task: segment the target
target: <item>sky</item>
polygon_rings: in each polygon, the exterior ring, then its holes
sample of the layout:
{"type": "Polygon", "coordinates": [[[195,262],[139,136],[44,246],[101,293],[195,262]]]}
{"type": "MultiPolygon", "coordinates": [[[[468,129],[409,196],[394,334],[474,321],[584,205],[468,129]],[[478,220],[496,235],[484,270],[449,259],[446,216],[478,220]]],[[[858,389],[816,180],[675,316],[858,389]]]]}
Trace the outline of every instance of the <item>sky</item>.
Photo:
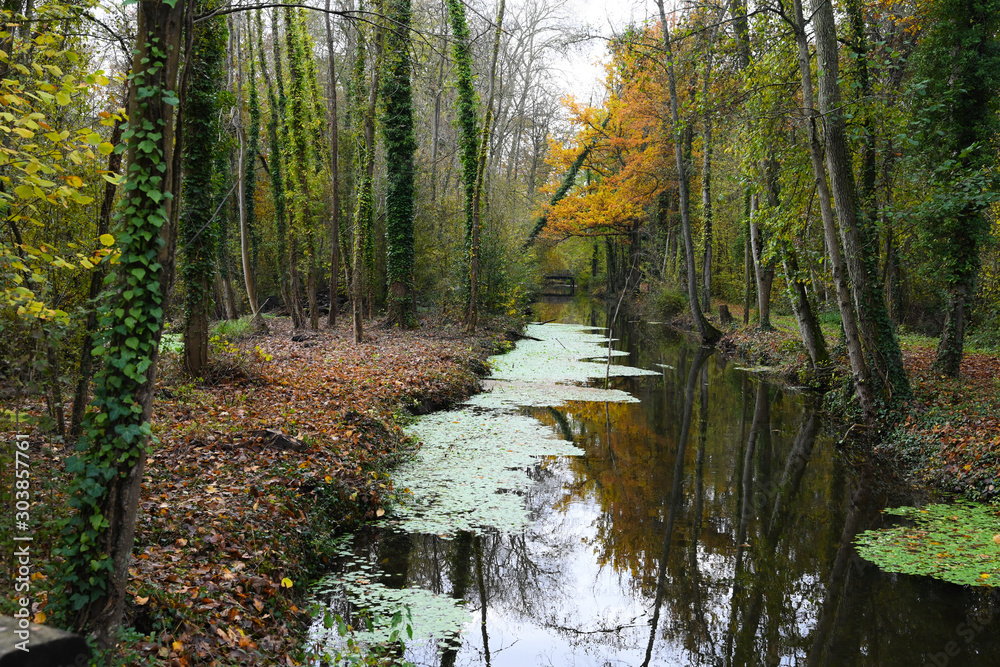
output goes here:
{"type": "Polygon", "coordinates": [[[599,100],[603,93],[601,83],[605,72],[599,63],[607,59],[606,39],[621,32],[623,28],[633,22],[640,23],[653,15],[656,11],[654,0],[623,0],[609,1],[567,0],[566,11],[575,23],[588,26],[595,37],[579,47],[579,52],[566,54],[562,62],[556,64],[560,79],[567,92],[573,94],[582,101],[599,100]]]}

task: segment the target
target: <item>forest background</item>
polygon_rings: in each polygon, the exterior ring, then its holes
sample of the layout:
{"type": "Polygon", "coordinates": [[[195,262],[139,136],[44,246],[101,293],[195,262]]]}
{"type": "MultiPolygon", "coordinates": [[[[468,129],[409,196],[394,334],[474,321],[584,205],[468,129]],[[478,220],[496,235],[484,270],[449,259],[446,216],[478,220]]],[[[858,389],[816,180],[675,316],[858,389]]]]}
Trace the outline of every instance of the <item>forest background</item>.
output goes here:
{"type": "Polygon", "coordinates": [[[688,312],[701,339],[713,343],[721,333],[705,312],[743,302],[743,321],[768,330],[773,312],[794,314],[814,382],[829,383],[838,354],[847,360],[849,397],[863,420],[874,421],[912,395],[897,336],[909,330],[940,336],[934,367],[943,376],[958,376],[969,333],[978,345],[996,346],[1000,320],[1000,255],[997,248],[997,93],[1000,86],[1000,2],[993,0],[725,2],[650,6],[651,20],[636,22],[609,38],[603,96],[586,100],[560,96],[553,62],[594,35],[568,21],[560,1],[477,3],[389,0],[255,5],[196,0],[140,1],[119,5],[9,0],[0,34],[0,297],[5,419],[15,429],[23,418],[78,448],[67,469],[76,478],[61,551],[67,625],[92,631],[108,646],[121,615],[161,345],[180,342],[185,372],[201,378],[226,346],[212,336],[212,321],[244,318],[250,327],[266,327],[262,312],[283,307],[297,330],[334,326],[342,310],[350,313],[353,340],[360,345],[373,322],[407,329],[428,318],[461,320],[470,333],[484,316],[520,314],[544,274],[567,270],[599,295],[640,294],[654,317],[688,312]],[[43,414],[21,414],[30,396],[45,401],[43,414]],[[841,332],[828,342],[821,326],[826,321],[841,332]]]}

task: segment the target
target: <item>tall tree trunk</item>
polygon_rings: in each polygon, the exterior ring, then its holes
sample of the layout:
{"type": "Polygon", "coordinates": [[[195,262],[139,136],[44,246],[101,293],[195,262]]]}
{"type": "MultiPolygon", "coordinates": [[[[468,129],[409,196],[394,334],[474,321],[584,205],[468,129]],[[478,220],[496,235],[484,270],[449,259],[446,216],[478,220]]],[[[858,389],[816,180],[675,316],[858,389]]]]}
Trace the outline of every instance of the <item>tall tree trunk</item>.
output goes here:
{"type": "Polygon", "coordinates": [[[413,130],[413,112],[411,88],[410,36],[411,10],[410,0],[388,0],[387,18],[392,26],[386,37],[386,74],[382,82],[382,89],[384,116],[381,124],[386,148],[386,267],[389,286],[388,323],[395,326],[410,327],[413,323],[414,209],[414,191],[416,142],[413,130]]]}
{"type": "Polygon", "coordinates": [[[877,269],[872,250],[865,241],[865,233],[857,216],[857,196],[841,101],[839,78],[839,54],[833,8],[830,0],[812,0],[813,18],[819,74],[819,110],[823,118],[825,154],[847,267],[858,310],[858,324],[869,360],[876,372],[880,392],[889,403],[907,399],[911,393],[903,365],[900,347],[886,312],[885,303],[876,285],[877,269]]]}
{"type": "MultiPolygon", "coordinates": [[[[248,194],[246,190],[247,157],[246,138],[240,113],[235,113],[235,119],[238,142],[237,171],[237,197],[240,225],[240,238],[241,260],[250,311],[253,318],[258,318],[259,311],[254,274],[251,261],[250,244],[250,223],[248,218],[247,203],[248,194]]],[[[234,36],[237,66],[237,82],[236,91],[237,105],[241,105],[243,73],[239,34],[237,31],[234,36]]],[[[250,154],[250,160],[255,160],[254,156],[250,154]]],[[[250,168],[254,167],[252,161],[250,168]]]]}
{"type": "MultiPolygon", "coordinates": [[[[340,188],[339,169],[339,132],[336,63],[330,15],[326,13],[325,18],[326,38],[329,61],[330,140],[331,208],[330,238],[331,250],[331,265],[329,279],[330,304],[328,315],[328,325],[331,329],[336,326],[336,321],[339,304],[339,256],[340,207],[339,192],[340,188]]],[[[330,2],[326,0],[326,8],[329,12],[330,2]]]]}
{"type": "Polygon", "coordinates": [[[476,179],[472,207],[473,223],[470,253],[470,293],[465,325],[466,331],[471,334],[475,329],[478,319],[479,279],[479,258],[482,221],[482,202],[490,136],[493,122],[495,96],[496,70],[501,38],[505,6],[505,0],[499,0],[490,65],[489,91],[486,111],[483,123],[477,162],[476,179]]]}
{"type": "Polygon", "coordinates": [[[837,231],[837,224],[832,206],[817,125],[818,119],[814,101],[812,82],[811,63],[801,0],[793,0],[796,24],[795,30],[805,113],[808,117],[810,154],[824,229],[824,236],[844,332],[844,340],[850,362],[855,391],[865,417],[870,420],[874,415],[875,397],[856,319],[853,300],[847,281],[847,275],[837,231]]]}
{"type": "MultiPolygon", "coordinates": [[[[271,187],[275,212],[275,225],[276,245],[279,280],[279,287],[285,307],[292,313],[292,297],[287,266],[288,257],[287,246],[287,216],[281,147],[285,142],[283,123],[279,123],[280,111],[284,106],[283,84],[280,84],[281,96],[276,94],[277,85],[272,83],[269,73],[264,49],[262,19],[259,11],[256,15],[259,60],[266,87],[270,112],[267,128],[269,145],[271,150],[270,171],[271,187]]],[[[272,36],[277,50],[277,34],[272,36]]]]}
{"type": "MultiPolygon", "coordinates": [[[[182,34],[190,6],[182,1],[172,6],[157,0],[139,0],[137,8],[137,38],[131,78],[125,193],[122,222],[127,233],[115,271],[115,301],[123,307],[111,310],[106,369],[95,387],[96,413],[88,417],[78,459],[67,464],[78,473],[70,492],[77,510],[62,531],[62,581],[68,589],[58,596],[70,614],[75,628],[92,634],[101,648],[114,647],[126,602],[126,587],[150,429],[150,421],[165,303],[173,278],[176,238],[179,161],[181,138],[175,143],[175,103],[186,98],[183,82],[178,92],[178,64],[182,34]],[[137,89],[142,86],[144,94],[140,101],[137,89]]],[[[177,111],[177,126],[182,126],[183,107],[177,111]]]]}
{"type": "Polygon", "coordinates": [[[687,173],[687,168],[682,139],[682,130],[679,119],[679,107],[672,44],[664,8],[663,0],[656,0],[661,20],[668,75],[672,126],[674,135],[675,155],[678,172],[679,203],[685,252],[688,297],[692,315],[699,334],[704,342],[713,343],[721,338],[722,333],[707,321],[699,305],[698,290],[695,273],[695,256],[691,228],[687,173]]]}
{"type": "MultiPolygon", "coordinates": [[[[370,244],[369,238],[372,233],[372,220],[374,205],[373,185],[375,154],[375,115],[378,98],[381,63],[381,30],[377,28],[373,39],[376,55],[372,70],[366,106],[359,111],[360,132],[362,139],[359,145],[359,169],[357,205],[356,209],[353,251],[352,309],[354,342],[359,343],[363,341],[363,327],[365,286],[372,278],[367,260],[367,250],[370,244]]],[[[357,58],[355,65],[355,79],[359,92],[364,79],[364,34],[359,27],[357,58]]],[[[376,13],[381,15],[381,2],[376,2],[376,13]]]]}
{"type": "Polygon", "coordinates": [[[770,298],[774,275],[774,265],[769,261],[765,263],[763,256],[764,248],[762,232],[757,222],[759,206],[758,201],[758,196],[755,192],[751,195],[750,232],[750,242],[756,286],[758,305],[758,322],[760,329],[766,331],[772,328],[769,316],[770,310],[770,298]]]}
{"type": "Polygon", "coordinates": [[[180,229],[184,242],[182,271],[185,284],[184,319],[184,362],[187,372],[193,377],[199,377],[208,361],[209,322],[212,305],[212,283],[216,269],[217,254],[224,260],[225,248],[219,237],[219,225],[213,222],[213,205],[216,200],[214,182],[219,126],[217,119],[220,111],[217,92],[225,83],[225,56],[228,34],[224,19],[218,18],[194,27],[193,48],[188,60],[192,83],[187,101],[187,113],[182,131],[189,151],[184,155],[183,207],[180,229]]]}
{"type": "Polygon", "coordinates": [[[709,19],[713,24],[709,26],[706,41],[702,95],[703,115],[703,155],[702,178],[703,232],[702,298],[702,308],[706,311],[711,311],[711,286],[713,233],[712,182],[713,132],[712,106],[708,102],[710,95],[715,43],[719,22],[723,18],[724,9],[720,7],[715,16],[709,19]]]}
{"type": "MultiPolygon", "coordinates": [[[[289,225],[286,193],[289,183],[283,181],[280,196],[280,205],[283,214],[278,226],[279,271],[283,272],[286,292],[283,296],[295,329],[300,329],[306,326],[302,309],[297,268],[298,259],[297,244],[297,232],[292,215],[293,224],[289,225]]],[[[286,122],[279,120],[279,114],[282,119],[287,119],[289,104],[284,85],[283,64],[280,47],[278,10],[275,6],[272,15],[272,48],[275,71],[275,85],[277,92],[276,106],[272,106],[272,119],[276,124],[281,147],[292,150],[286,122]]],[[[279,160],[272,160],[272,166],[283,160],[280,151],[274,154],[279,160]]],[[[275,192],[276,210],[278,207],[277,200],[279,195],[275,192]]],[[[289,181],[294,180],[289,170],[289,181]]],[[[280,145],[276,141],[273,146],[280,145]]]]}
{"type": "MultiPolygon", "coordinates": [[[[459,0],[447,0],[453,40],[453,56],[456,79],[460,156],[462,168],[462,182],[464,193],[465,233],[465,247],[467,264],[470,268],[470,277],[473,258],[473,236],[478,237],[475,206],[478,176],[480,133],[472,67],[473,63],[469,30],[463,3],[459,0]]],[[[466,321],[471,311],[470,306],[473,286],[467,283],[466,321]]]]}

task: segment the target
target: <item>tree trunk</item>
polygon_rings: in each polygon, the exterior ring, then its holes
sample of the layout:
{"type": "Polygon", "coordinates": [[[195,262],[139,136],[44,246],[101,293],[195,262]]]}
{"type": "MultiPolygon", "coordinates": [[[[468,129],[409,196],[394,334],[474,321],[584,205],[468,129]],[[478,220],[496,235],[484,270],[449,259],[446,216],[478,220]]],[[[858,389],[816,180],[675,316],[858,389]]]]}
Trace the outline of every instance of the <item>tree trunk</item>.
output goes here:
{"type": "Polygon", "coordinates": [[[708,102],[711,91],[711,81],[714,58],[714,48],[719,22],[722,18],[724,9],[719,8],[708,29],[707,44],[704,57],[705,61],[702,93],[703,115],[703,156],[702,179],[703,230],[702,308],[706,311],[711,311],[711,287],[713,234],[712,181],[713,131],[712,109],[708,102]]]}
{"type": "MultiPolygon", "coordinates": [[[[219,129],[218,119],[220,108],[216,90],[225,85],[225,56],[228,36],[224,19],[216,19],[201,24],[192,29],[192,49],[188,54],[188,66],[193,73],[189,99],[185,100],[188,113],[181,129],[190,151],[183,156],[183,207],[180,230],[184,240],[182,270],[185,288],[183,337],[185,370],[193,377],[200,377],[209,359],[209,323],[213,302],[213,283],[217,266],[225,279],[225,238],[219,238],[223,226],[213,221],[213,209],[217,198],[214,186],[219,129]]],[[[231,307],[225,301],[229,291],[223,290],[223,304],[227,306],[227,317],[231,307]]]]}
{"type": "MultiPolygon", "coordinates": [[[[237,172],[236,176],[237,184],[237,199],[240,224],[240,238],[241,260],[251,317],[257,318],[259,310],[255,282],[250,253],[250,232],[246,202],[247,197],[246,186],[246,139],[240,112],[235,114],[236,133],[238,140],[237,172]]],[[[235,46],[237,66],[236,93],[237,111],[242,103],[242,89],[243,71],[239,35],[238,31],[235,36],[235,46]]],[[[250,156],[252,161],[255,156],[250,156]]]]}
{"type": "Polygon", "coordinates": [[[285,308],[292,312],[292,299],[289,273],[287,267],[288,260],[287,243],[287,217],[283,171],[283,161],[281,157],[281,146],[285,143],[284,124],[278,122],[279,110],[285,106],[283,84],[280,80],[280,54],[276,32],[273,44],[278,82],[273,85],[268,71],[263,42],[263,32],[260,13],[256,17],[259,60],[267,92],[271,116],[267,127],[269,143],[271,151],[270,170],[271,187],[275,212],[275,227],[276,245],[279,280],[279,288],[285,308]],[[277,95],[274,88],[278,88],[277,95]]]}
{"type": "Polygon", "coordinates": [[[801,278],[796,256],[794,250],[787,245],[784,249],[784,258],[783,265],[788,286],[790,300],[794,314],[798,323],[803,344],[809,356],[813,372],[818,375],[829,371],[830,359],[825,340],[806,290],[805,283],[801,278]]]}
{"type": "Polygon", "coordinates": [[[411,88],[410,31],[412,12],[410,0],[389,0],[387,18],[393,28],[386,36],[386,75],[382,83],[383,115],[381,124],[386,150],[386,270],[389,289],[388,300],[388,325],[408,328],[413,325],[413,275],[415,251],[414,246],[414,194],[416,142],[413,129],[413,109],[411,88]]]}
{"type": "MultiPolygon", "coordinates": [[[[335,328],[339,301],[339,233],[340,229],[339,170],[339,133],[336,64],[330,14],[325,14],[326,39],[329,59],[330,140],[331,206],[330,240],[331,248],[331,264],[329,278],[330,305],[328,315],[328,327],[335,328]]],[[[326,0],[326,7],[329,12],[330,2],[326,0]]]]}
{"type": "Polygon", "coordinates": [[[685,252],[688,297],[692,315],[699,334],[704,343],[715,343],[723,335],[705,317],[699,305],[695,268],[694,246],[691,232],[690,209],[688,198],[687,168],[682,138],[682,130],[679,119],[679,105],[671,40],[662,0],[656,0],[661,20],[667,65],[672,124],[674,136],[675,155],[678,171],[679,203],[685,252]]]}
{"type": "MultiPolygon", "coordinates": [[[[124,187],[129,208],[121,221],[130,239],[120,245],[121,257],[116,267],[116,302],[129,308],[111,309],[106,369],[95,390],[96,416],[88,419],[80,460],[69,467],[81,470],[71,490],[79,508],[63,531],[63,581],[69,589],[59,596],[72,616],[74,628],[94,635],[100,648],[114,647],[126,600],[126,586],[145,462],[165,302],[172,282],[175,259],[179,162],[181,138],[174,137],[178,63],[187,4],[179,1],[174,7],[156,0],[140,0],[137,7],[137,36],[130,95],[127,181],[124,187]],[[146,93],[140,102],[136,91],[141,85],[146,93]]],[[[186,90],[182,82],[178,96],[183,102],[186,90]]],[[[182,126],[182,110],[178,110],[177,126],[182,126]]]]}
{"type": "Polygon", "coordinates": [[[875,397],[855,315],[854,305],[847,278],[833,209],[822,154],[822,150],[817,133],[817,116],[814,103],[810,57],[801,0],[793,0],[796,23],[795,29],[805,113],[808,117],[810,154],[824,229],[824,236],[844,332],[844,340],[851,366],[856,394],[866,419],[873,419],[875,397]]]}
{"type": "Polygon", "coordinates": [[[964,338],[967,317],[966,313],[967,305],[971,291],[970,286],[967,282],[962,281],[949,285],[946,291],[947,297],[944,324],[936,353],[934,365],[935,369],[949,377],[958,377],[960,371],[963,354],[964,338]]]}
{"type": "Polygon", "coordinates": [[[858,323],[868,358],[877,372],[879,388],[889,403],[905,399],[912,393],[903,367],[901,351],[886,312],[885,303],[875,284],[874,260],[872,251],[865,242],[865,235],[857,216],[857,196],[842,107],[839,79],[839,55],[833,7],[829,0],[812,0],[813,17],[819,75],[819,110],[823,118],[825,154],[847,267],[858,309],[858,323]]]}
{"type": "Polygon", "coordinates": [[[499,0],[490,65],[489,91],[486,112],[484,118],[477,162],[476,181],[472,206],[473,224],[470,253],[470,293],[465,325],[466,332],[471,333],[475,331],[478,319],[479,279],[479,258],[482,221],[482,202],[490,136],[492,128],[494,112],[494,92],[496,80],[496,70],[502,32],[502,26],[505,8],[505,0],[499,0]]]}
{"type": "Polygon", "coordinates": [[[769,318],[770,308],[770,298],[774,275],[774,265],[769,261],[765,267],[763,256],[763,243],[761,231],[757,223],[758,201],[758,195],[754,193],[751,197],[750,231],[751,237],[751,248],[758,304],[758,323],[761,330],[770,330],[772,326],[769,318]]]}
{"type": "Polygon", "coordinates": [[[902,309],[901,268],[898,251],[891,222],[887,219],[882,223],[885,230],[884,239],[884,265],[883,282],[889,319],[897,327],[902,321],[902,309]]]}

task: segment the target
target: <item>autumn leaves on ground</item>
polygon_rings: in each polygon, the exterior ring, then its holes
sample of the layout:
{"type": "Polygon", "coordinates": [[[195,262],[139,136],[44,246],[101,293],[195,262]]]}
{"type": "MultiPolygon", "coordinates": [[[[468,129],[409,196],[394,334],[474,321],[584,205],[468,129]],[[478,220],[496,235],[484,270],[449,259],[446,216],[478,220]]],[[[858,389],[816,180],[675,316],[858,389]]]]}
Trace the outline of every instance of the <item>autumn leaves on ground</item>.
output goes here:
{"type": "MultiPolygon", "coordinates": [[[[408,448],[398,423],[407,410],[422,412],[457,401],[474,391],[495,339],[487,332],[471,338],[454,329],[371,330],[365,344],[353,345],[347,327],[294,335],[286,319],[269,319],[270,333],[220,348],[219,359],[211,369],[212,383],[191,382],[180,372],[178,359],[168,354],[158,386],[153,429],[160,440],[147,466],[129,586],[131,602],[125,623],[147,637],[133,636],[120,657],[125,665],[149,657],[161,665],[224,664],[302,664],[303,627],[311,620],[305,605],[309,580],[325,571],[325,547],[333,537],[361,521],[381,516],[394,491],[385,469],[408,448]]],[[[37,554],[49,554],[55,537],[49,521],[65,511],[63,460],[70,453],[61,446],[33,441],[34,478],[47,487],[39,489],[37,554]]],[[[46,594],[37,595],[36,620],[45,620],[46,594]]],[[[35,581],[36,592],[47,588],[45,576],[35,581]]],[[[38,572],[51,563],[35,563],[38,572]]]]}

